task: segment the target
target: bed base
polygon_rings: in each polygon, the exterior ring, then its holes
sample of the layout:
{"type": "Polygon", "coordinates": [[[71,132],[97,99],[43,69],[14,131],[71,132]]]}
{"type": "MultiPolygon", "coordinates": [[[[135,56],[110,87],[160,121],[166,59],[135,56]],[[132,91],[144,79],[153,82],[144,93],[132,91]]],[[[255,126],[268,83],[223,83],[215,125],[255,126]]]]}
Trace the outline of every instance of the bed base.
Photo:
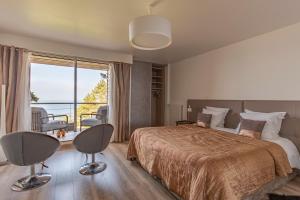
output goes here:
{"type": "MultiPolygon", "coordinates": [[[[293,179],[298,175],[300,175],[300,170],[296,169],[294,169],[292,173],[289,176],[285,177],[277,177],[271,182],[264,185],[258,190],[254,193],[243,198],[241,199],[246,200],[268,200],[267,194],[273,192],[273,191],[282,187],[287,184],[287,183],[293,179]]],[[[184,200],[174,192],[170,190],[169,189],[166,185],[163,180],[156,176],[151,175],[147,170],[145,170],[135,158],[131,158],[130,161],[137,163],[141,168],[155,180],[162,186],[177,200],[184,200]]]]}

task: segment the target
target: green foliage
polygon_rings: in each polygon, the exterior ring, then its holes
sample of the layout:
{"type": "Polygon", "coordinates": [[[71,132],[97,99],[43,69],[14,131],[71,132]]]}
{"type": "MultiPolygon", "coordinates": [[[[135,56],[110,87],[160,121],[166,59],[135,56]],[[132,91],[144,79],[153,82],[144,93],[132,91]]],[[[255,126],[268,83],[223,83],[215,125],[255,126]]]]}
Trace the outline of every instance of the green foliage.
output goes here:
{"type": "MultiPolygon", "coordinates": [[[[84,98],[83,101],[83,103],[92,103],[96,102],[103,103],[107,104],[107,84],[106,80],[101,79],[97,84],[84,98]]],[[[78,118],[79,118],[81,114],[96,112],[100,105],[98,104],[82,104],[78,107],[77,112],[77,114],[78,118]]]]}
{"type": "Polygon", "coordinates": [[[31,96],[31,101],[36,102],[38,102],[39,99],[34,92],[30,92],[31,96]]]}

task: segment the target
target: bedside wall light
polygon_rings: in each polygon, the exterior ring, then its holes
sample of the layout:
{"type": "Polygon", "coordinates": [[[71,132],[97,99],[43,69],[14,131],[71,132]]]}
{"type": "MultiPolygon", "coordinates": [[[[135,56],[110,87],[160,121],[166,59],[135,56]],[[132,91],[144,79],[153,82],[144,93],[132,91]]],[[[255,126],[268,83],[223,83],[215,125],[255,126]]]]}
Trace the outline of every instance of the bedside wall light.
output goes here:
{"type": "Polygon", "coordinates": [[[192,112],[192,109],[190,105],[189,105],[187,109],[187,112],[192,112]]]}
{"type": "Polygon", "coordinates": [[[192,108],[189,104],[187,110],[187,120],[191,119],[189,118],[189,114],[192,113],[192,108]]]}

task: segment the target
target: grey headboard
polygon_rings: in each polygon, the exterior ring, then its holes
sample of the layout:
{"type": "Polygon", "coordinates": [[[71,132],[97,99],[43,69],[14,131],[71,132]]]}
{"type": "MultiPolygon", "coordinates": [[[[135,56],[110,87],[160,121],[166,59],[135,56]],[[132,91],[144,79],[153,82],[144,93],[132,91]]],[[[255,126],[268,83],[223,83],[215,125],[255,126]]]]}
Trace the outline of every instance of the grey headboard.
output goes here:
{"type": "Polygon", "coordinates": [[[222,107],[231,109],[227,116],[225,120],[225,127],[230,128],[236,128],[239,122],[240,118],[239,113],[243,112],[246,108],[254,111],[263,112],[287,112],[287,117],[283,120],[282,127],[280,133],[281,136],[290,139],[297,147],[300,152],[300,101],[283,101],[261,100],[207,100],[191,99],[187,101],[187,105],[190,105],[192,108],[192,112],[188,114],[188,120],[196,121],[197,117],[197,113],[201,111],[206,106],[222,107]]]}
{"type": "Polygon", "coordinates": [[[243,110],[243,101],[237,100],[203,100],[191,99],[187,101],[187,105],[190,105],[192,108],[192,112],[188,114],[188,120],[195,121],[197,120],[197,113],[203,111],[201,110],[207,106],[219,107],[228,108],[230,108],[231,109],[228,114],[225,120],[225,127],[230,128],[235,128],[237,127],[240,120],[240,115],[239,115],[243,110]]]}
{"type": "Polygon", "coordinates": [[[281,136],[290,139],[297,147],[300,152],[300,101],[285,101],[253,100],[246,100],[248,101],[244,101],[244,107],[245,109],[249,109],[254,111],[267,112],[287,112],[286,118],[283,121],[280,133],[281,136]]]}

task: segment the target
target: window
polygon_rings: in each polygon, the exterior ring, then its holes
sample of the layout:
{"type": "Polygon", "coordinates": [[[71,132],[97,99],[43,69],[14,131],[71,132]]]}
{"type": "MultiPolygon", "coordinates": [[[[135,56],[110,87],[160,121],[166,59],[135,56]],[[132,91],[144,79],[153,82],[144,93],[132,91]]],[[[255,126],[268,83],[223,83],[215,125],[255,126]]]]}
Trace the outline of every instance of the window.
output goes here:
{"type": "Polygon", "coordinates": [[[32,106],[37,107],[42,107],[46,110],[48,114],[59,115],[68,115],[69,119],[69,128],[76,130],[79,125],[79,119],[81,114],[96,112],[99,107],[102,106],[107,105],[108,101],[108,88],[107,84],[108,68],[108,64],[94,62],[80,61],[69,59],[53,58],[41,56],[33,56],[31,60],[31,82],[32,106]]]}

